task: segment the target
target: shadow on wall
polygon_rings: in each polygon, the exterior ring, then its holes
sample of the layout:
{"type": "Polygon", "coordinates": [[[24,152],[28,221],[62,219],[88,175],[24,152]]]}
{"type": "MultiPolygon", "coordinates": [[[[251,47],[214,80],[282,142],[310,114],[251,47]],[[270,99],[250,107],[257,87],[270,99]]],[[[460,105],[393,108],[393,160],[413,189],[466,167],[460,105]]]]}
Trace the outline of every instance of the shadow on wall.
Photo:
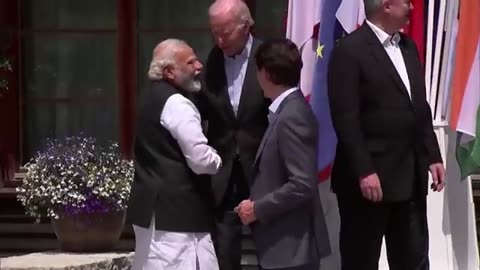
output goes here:
{"type": "Polygon", "coordinates": [[[476,250],[477,241],[476,228],[475,207],[474,202],[469,195],[470,181],[460,181],[460,172],[458,164],[455,157],[456,141],[456,133],[452,130],[448,130],[448,141],[447,164],[446,174],[447,186],[445,190],[446,194],[446,204],[448,201],[448,207],[444,207],[446,220],[450,220],[450,224],[444,222],[443,227],[445,234],[451,234],[452,238],[452,253],[454,260],[453,264],[455,270],[471,270],[478,269],[478,259],[476,250]]]}

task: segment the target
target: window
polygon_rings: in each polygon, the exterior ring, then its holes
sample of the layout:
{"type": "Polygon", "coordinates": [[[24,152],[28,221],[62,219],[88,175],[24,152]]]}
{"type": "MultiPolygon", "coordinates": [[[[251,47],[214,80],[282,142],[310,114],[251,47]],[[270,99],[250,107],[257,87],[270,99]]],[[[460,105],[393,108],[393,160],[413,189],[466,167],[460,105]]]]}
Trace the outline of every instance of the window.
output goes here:
{"type": "MultiPolygon", "coordinates": [[[[1,0],[0,5],[0,52],[13,60],[13,73],[9,75],[10,91],[0,98],[0,123],[4,124],[0,133],[0,172],[6,168],[21,167],[41,148],[47,138],[60,138],[82,133],[95,137],[101,142],[111,140],[120,141],[123,154],[131,157],[132,151],[136,97],[148,86],[146,75],[154,46],[163,39],[172,37],[183,39],[192,46],[200,59],[204,62],[213,44],[209,29],[207,11],[212,0],[86,0],[82,1],[66,0],[1,0]]],[[[284,36],[284,22],[288,4],[288,0],[246,0],[255,20],[254,34],[262,39],[273,37],[284,36]]]]}
{"type": "Polygon", "coordinates": [[[257,0],[255,3],[254,14],[252,15],[255,19],[255,32],[257,36],[263,39],[273,38],[278,37],[284,37],[285,33],[286,25],[285,25],[288,9],[288,0],[257,0]]]}
{"type": "Polygon", "coordinates": [[[21,106],[23,120],[22,131],[22,164],[40,150],[47,138],[61,138],[68,136],[83,134],[95,137],[100,141],[114,140],[118,141],[118,103],[116,77],[116,29],[117,4],[115,0],[95,0],[73,1],[44,0],[40,1],[29,0],[24,2],[23,11],[24,16],[23,43],[23,84],[21,106]]]}
{"type": "Polygon", "coordinates": [[[192,0],[170,1],[146,0],[138,0],[138,92],[148,87],[146,74],[151,60],[153,48],[161,41],[168,38],[178,38],[184,40],[193,48],[199,59],[204,63],[213,44],[209,29],[209,25],[207,13],[212,0],[192,0]]]}

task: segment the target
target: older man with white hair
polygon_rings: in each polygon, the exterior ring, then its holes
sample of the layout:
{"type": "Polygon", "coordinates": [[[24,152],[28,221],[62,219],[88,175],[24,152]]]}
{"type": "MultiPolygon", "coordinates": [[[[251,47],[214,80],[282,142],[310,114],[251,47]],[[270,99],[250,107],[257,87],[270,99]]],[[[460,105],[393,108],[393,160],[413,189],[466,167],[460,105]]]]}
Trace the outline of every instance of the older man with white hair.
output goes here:
{"type": "Polygon", "coordinates": [[[268,107],[271,102],[265,98],[256,78],[256,70],[254,60],[254,53],[261,43],[249,33],[254,23],[247,5],[242,0],[216,0],[210,7],[208,13],[211,32],[216,44],[210,52],[206,63],[205,74],[205,87],[199,94],[203,97],[202,108],[202,116],[208,123],[207,137],[213,147],[215,147],[222,158],[224,164],[218,174],[212,176],[212,185],[216,209],[216,228],[214,236],[218,260],[221,270],[241,270],[241,256],[242,224],[234,209],[242,201],[249,198],[248,180],[252,178],[253,161],[262,138],[268,125],[268,107]]]}
{"type": "Polygon", "coordinates": [[[413,6],[410,0],[364,0],[367,20],[361,27],[340,41],[332,53],[328,73],[328,87],[332,119],[338,139],[336,156],[332,172],[332,188],[337,197],[341,220],[340,233],[340,250],[343,270],[377,270],[382,244],[382,238],[385,238],[389,270],[429,270],[428,248],[429,240],[426,206],[429,179],[428,170],[432,175],[433,183],[430,188],[436,192],[442,191],[445,183],[445,174],[438,143],[433,128],[430,107],[427,103],[424,76],[415,42],[399,31],[408,23],[413,6]]]}
{"type": "Polygon", "coordinates": [[[181,40],[167,39],[156,46],[148,75],[151,81],[151,87],[144,93],[139,109],[134,150],[135,156],[135,175],[128,207],[128,221],[133,224],[136,242],[133,270],[164,270],[171,269],[194,270],[214,270],[219,268],[210,234],[213,223],[213,218],[209,179],[205,178],[205,174],[215,174],[221,166],[221,159],[214,149],[207,144],[208,142],[202,131],[200,114],[194,104],[187,98],[190,93],[200,91],[201,85],[198,79],[202,66],[191,47],[181,40]]]}

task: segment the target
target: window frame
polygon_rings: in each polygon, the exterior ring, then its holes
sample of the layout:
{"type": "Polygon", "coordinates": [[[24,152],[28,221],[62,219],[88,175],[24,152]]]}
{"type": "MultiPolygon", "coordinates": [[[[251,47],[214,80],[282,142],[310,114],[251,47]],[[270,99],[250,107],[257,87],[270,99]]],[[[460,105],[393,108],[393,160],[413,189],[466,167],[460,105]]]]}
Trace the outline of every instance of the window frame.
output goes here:
{"type": "MultiPolygon", "coordinates": [[[[0,105],[5,105],[0,111],[0,123],[8,123],[8,131],[6,135],[0,137],[0,187],[15,187],[24,176],[23,162],[24,128],[24,106],[28,106],[29,102],[74,103],[89,103],[88,99],[77,100],[71,99],[60,99],[52,98],[26,102],[23,95],[24,91],[25,71],[23,64],[25,38],[36,33],[45,33],[57,35],[66,35],[74,33],[86,33],[90,34],[110,32],[116,32],[116,58],[118,65],[116,74],[118,97],[119,144],[122,155],[126,158],[133,158],[133,149],[135,122],[135,110],[138,82],[137,68],[138,62],[138,33],[143,32],[158,32],[162,29],[139,29],[137,17],[137,0],[117,0],[117,29],[63,28],[41,28],[26,29],[24,22],[25,7],[23,0],[5,0],[0,2],[0,8],[3,12],[0,21],[0,33],[10,33],[9,44],[6,53],[8,58],[13,59],[13,72],[8,74],[9,90],[7,94],[0,98],[0,105]],[[11,146],[2,153],[1,145],[11,146]],[[2,172],[8,173],[2,179],[2,172]]],[[[255,19],[257,0],[244,0],[251,10],[252,15],[255,19]]],[[[194,32],[199,30],[193,27],[186,29],[181,29],[194,32]]]]}

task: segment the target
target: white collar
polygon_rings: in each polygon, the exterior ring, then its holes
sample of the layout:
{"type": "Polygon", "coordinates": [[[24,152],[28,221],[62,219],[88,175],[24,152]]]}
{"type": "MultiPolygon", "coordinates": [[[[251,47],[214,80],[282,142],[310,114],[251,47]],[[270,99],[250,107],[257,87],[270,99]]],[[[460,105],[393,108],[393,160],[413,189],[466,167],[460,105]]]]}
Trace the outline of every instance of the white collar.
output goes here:
{"type": "Polygon", "coordinates": [[[278,109],[278,108],[284,99],[291,93],[299,89],[297,88],[299,87],[294,87],[285,91],[281,94],[274,100],[273,101],[269,107],[269,110],[274,113],[276,113],[278,109]]]}
{"type": "Polygon", "coordinates": [[[372,30],[383,45],[388,44],[389,44],[397,46],[400,41],[401,37],[399,33],[398,32],[391,36],[367,19],[366,22],[368,25],[372,30]]]}

